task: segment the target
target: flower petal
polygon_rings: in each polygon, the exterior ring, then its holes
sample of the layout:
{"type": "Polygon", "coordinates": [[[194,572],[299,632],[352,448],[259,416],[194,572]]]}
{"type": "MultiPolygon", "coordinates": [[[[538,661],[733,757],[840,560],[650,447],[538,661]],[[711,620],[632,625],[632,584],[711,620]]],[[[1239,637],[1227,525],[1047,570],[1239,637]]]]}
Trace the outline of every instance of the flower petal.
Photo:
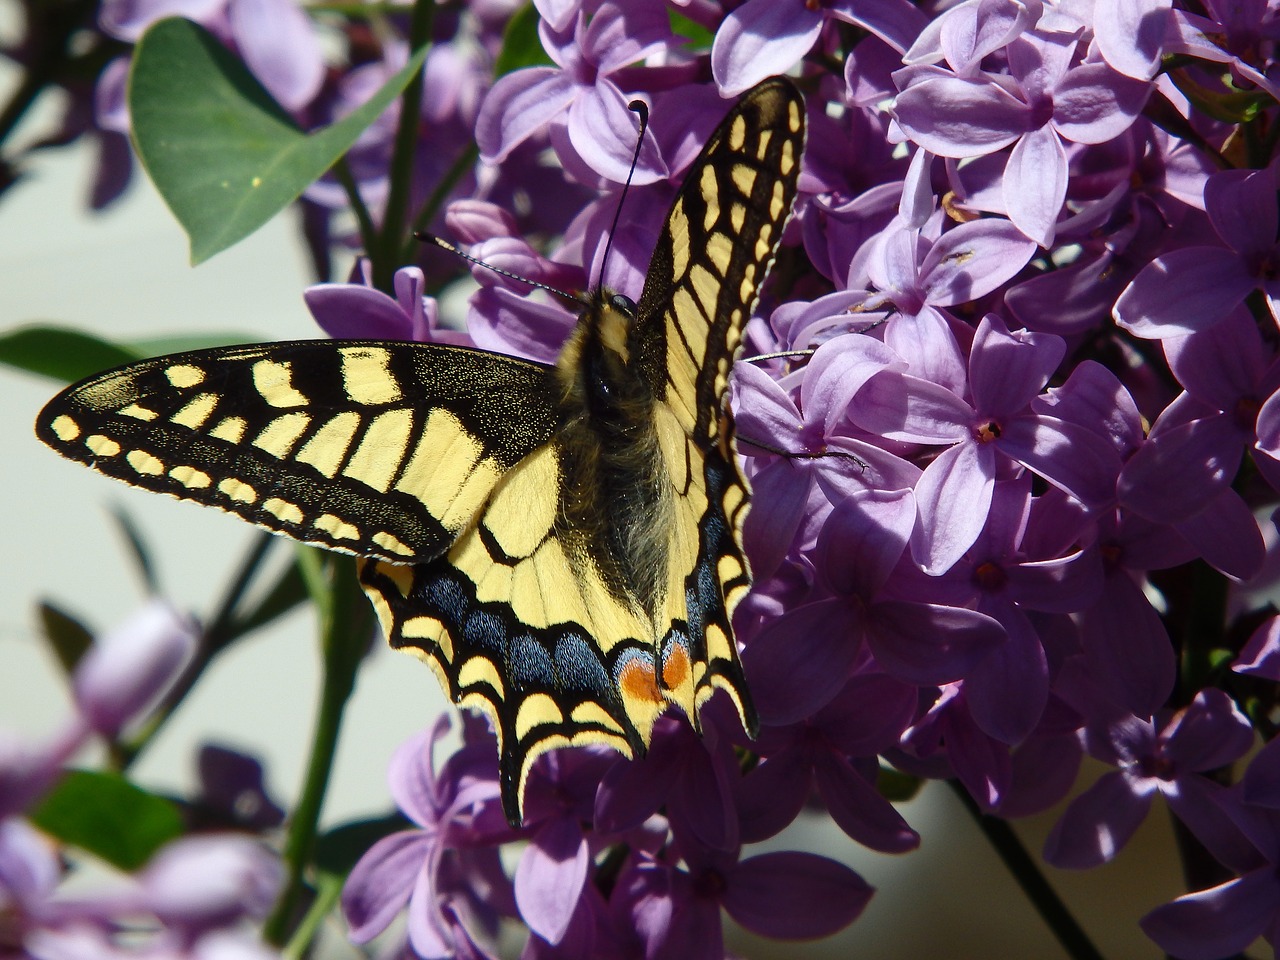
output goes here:
{"type": "Polygon", "coordinates": [[[1238,255],[1225,247],[1198,246],[1175,250],[1158,257],[1143,268],[1120,296],[1113,309],[1116,322],[1138,338],[1155,339],[1192,333],[1209,328],[1225,317],[1245,299],[1257,283],[1238,255]]]}
{"type": "Polygon", "coordinates": [[[1014,146],[1007,164],[1003,184],[1004,203],[1011,220],[1027,237],[1046,248],[1052,245],[1056,230],[1056,222],[1066,196],[1068,170],[1066,153],[1059,136],[1050,126],[1046,125],[1023,135],[1014,146]]]}
{"type": "Polygon", "coordinates": [[[989,314],[982,319],[975,331],[970,362],[970,381],[976,409],[979,414],[998,417],[1021,411],[1042,389],[1061,362],[1066,352],[1066,342],[1058,336],[1021,330],[1011,332],[996,314],[989,314]]]}
{"type": "Polygon", "coordinates": [[[1240,953],[1268,928],[1280,903],[1280,891],[1272,865],[1212,888],[1183,896],[1150,912],[1139,921],[1143,931],[1169,955],[1189,960],[1217,960],[1240,953]]]}
{"type": "Polygon", "coordinates": [[[76,666],[73,684],[75,700],[86,721],[102,736],[113,737],[130,721],[145,714],[173,684],[195,654],[197,641],[194,624],[162,600],[154,600],[113,629],[97,638],[76,666]]]}
{"type": "Polygon", "coordinates": [[[801,812],[811,793],[812,783],[811,767],[803,750],[791,748],[760,763],[735,785],[734,794],[739,816],[740,839],[745,843],[756,843],[774,836],[787,827],[801,812]]]}
{"type": "Polygon", "coordinates": [[[1243,455],[1243,438],[1223,417],[1209,416],[1161,429],[1162,424],[1158,419],[1145,444],[1130,458],[1119,474],[1117,490],[1121,505],[1153,521],[1168,523],[1189,519],[1204,508],[1208,499],[1227,487],[1236,475],[1243,455]],[[1178,483],[1169,483],[1169,477],[1178,477],[1178,483]]]}
{"type": "Polygon", "coordinates": [[[408,903],[419,873],[424,869],[432,842],[428,834],[417,830],[397,832],[381,839],[366,851],[349,874],[343,888],[341,905],[349,928],[348,936],[355,943],[366,943],[382,932],[408,903]]]}
{"type": "Polygon", "coordinates": [[[712,73],[723,97],[737,96],[767,77],[787,73],[812,47],[820,33],[824,18],[821,9],[795,0],[749,0],[726,16],[716,33],[711,52],[712,73]]]}
{"type": "Polygon", "coordinates": [[[1036,245],[1011,221],[1000,218],[983,218],[956,226],[944,233],[929,251],[920,266],[920,280],[928,302],[936,306],[950,306],[975,300],[991,292],[1017,274],[1035,253],[1036,245]]]}
{"type": "Polygon", "coordinates": [[[1123,76],[1103,63],[1083,63],[1069,70],[1053,91],[1053,126],[1065,139],[1084,144],[1101,144],[1121,136],[1132,124],[1141,111],[1153,87],[1150,83],[1123,76]]]}
{"type": "Polygon", "coordinates": [[[798,722],[826,705],[841,690],[849,676],[861,648],[859,619],[850,605],[842,600],[827,600],[802,605],[773,620],[748,644],[743,654],[743,664],[761,722],[777,726],[798,722]]]}
{"type": "Polygon", "coordinates": [[[816,783],[833,821],[847,836],[870,849],[885,853],[903,853],[919,847],[920,835],[909,826],[889,801],[879,794],[874,784],[862,776],[846,758],[827,753],[821,757],[815,768],[816,783]]]}
{"type": "Polygon", "coordinates": [[[911,546],[914,559],[926,572],[936,576],[950,569],[976,541],[986,522],[994,487],[994,464],[990,448],[971,442],[960,442],[944,451],[927,466],[915,488],[921,519],[913,534],[911,546]]]}
{"type": "Polygon", "coordinates": [[[577,155],[597,174],[619,184],[629,182],[637,187],[666,179],[670,175],[651,130],[645,129],[638,158],[634,152],[639,131],[636,115],[628,107],[628,100],[614,82],[601,78],[591,87],[581,88],[568,110],[568,139],[577,155]]]}
{"type": "Polygon", "coordinates": [[[824,523],[816,548],[815,564],[839,595],[858,596],[865,601],[871,601],[886,583],[904,552],[916,519],[915,502],[910,490],[863,490],[838,504],[824,523]]]}
{"type": "Polygon", "coordinates": [[[563,816],[545,821],[521,856],[514,878],[516,902],[522,918],[531,930],[553,945],[559,943],[569,925],[582,893],[590,860],[587,841],[578,822],[571,817],[563,816]]]}
{"type": "Polygon", "coordinates": [[[1046,861],[1061,869],[1085,869],[1095,867],[1112,860],[1129,840],[1145,818],[1155,788],[1138,786],[1117,770],[1105,774],[1070,803],[1053,828],[1046,842],[1043,855],[1046,861]]]}
{"type": "Polygon", "coordinates": [[[842,929],[859,916],[874,890],[851,869],[831,859],[803,852],[776,852],[753,857],[741,862],[731,875],[723,900],[724,909],[742,926],[761,935],[778,939],[807,939],[827,936],[842,929]]]}
{"type": "Polygon", "coordinates": [[[411,321],[397,301],[379,290],[352,283],[324,283],[311,286],[304,291],[304,299],[315,320],[329,336],[340,339],[379,339],[406,340],[412,338],[411,321]]]}
{"type": "Polygon", "coordinates": [[[1129,572],[1119,568],[1105,578],[1102,592],[1097,602],[1080,616],[1081,639],[1091,672],[1111,703],[1141,716],[1149,716],[1164,703],[1173,688],[1177,666],[1171,642],[1161,620],[1129,572]]]}
{"type": "Polygon", "coordinates": [[[312,101],[320,90],[325,74],[323,54],[311,19],[299,5],[289,0],[231,0],[227,9],[231,30],[244,62],[276,100],[289,111],[299,112],[312,101]]]}
{"type": "Polygon", "coordinates": [[[1002,424],[1002,434],[994,445],[1003,454],[1023,464],[1040,476],[1093,509],[1114,500],[1117,478],[1121,471],[1121,460],[1113,445],[1092,429],[1043,415],[1013,417],[1002,424]]]}
{"type": "Polygon", "coordinates": [[[939,75],[914,84],[899,94],[894,103],[893,112],[899,124],[912,141],[939,156],[958,158],[975,157],[995,152],[1015,142],[1032,126],[1031,109],[995,82],[939,75]]]}
{"type": "Polygon", "coordinates": [[[1011,745],[1019,743],[1028,736],[1040,720],[1048,701],[1049,687],[1048,666],[1043,645],[1026,615],[1010,602],[996,606],[990,600],[983,611],[993,615],[1004,626],[1008,640],[979,662],[964,680],[964,688],[974,720],[982,731],[999,741],[1011,745]]]}
{"type": "Polygon", "coordinates": [[[532,67],[511,72],[499,79],[486,95],[476,120],[475,135],[483,159],[489,163],[499,164],[520,144],[547,125],[570,106],[579,91],[566,72],[552,67],[532,67]]]}
{"type": "Polygon", "coordinates": [[[952,682],[968,676],[982,660],[1006,639],[1005,630],[997,620],[979,612],[951,606],[904,601],[881,601],[870,607],[870,628],[867,633],[867,642],[878,664],[885,672],[902,681],[922,686],[952,682]]]}
{"type": "Polygon", "coordinates": [[[1166,34],[1172,29],[1170,12],[1172,0],[1112,0],[1112,2],[1095,5],[1092,12],[1094,40],[1107,63],[1126,76],[1147,81],[1154,77],[1159,67],[1166,34]]]}
{"type": "Polygon", "coordinates": [[[1265,170],[1231,170],[1218,173],[1208,178],[1204,190],[1205,208],[1218,235],[1238,254],[1265,254],[1274,247],[1280,213],[1277,205],[1275,172],[1269,168],[1265,170]]]}

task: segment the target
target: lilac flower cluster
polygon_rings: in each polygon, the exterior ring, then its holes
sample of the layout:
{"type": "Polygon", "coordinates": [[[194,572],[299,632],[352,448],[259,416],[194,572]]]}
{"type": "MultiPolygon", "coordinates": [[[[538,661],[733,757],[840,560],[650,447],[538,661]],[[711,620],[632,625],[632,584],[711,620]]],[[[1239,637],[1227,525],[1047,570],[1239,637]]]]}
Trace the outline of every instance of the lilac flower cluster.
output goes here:
{"type": "MultiPolygon", "coordinates": [[[[538,42],[523,67],[493,76],[521,35],[516,2],[438,4],[412,167],[395,170],[396,113],[370,126],[347,158],[355,192],[323,179],[306,193],[317,263],[351,240],[328,217],[354,200],[382,219],[392,198],[493,265],[561,289],[603,283],[637,298],[663,215],[701,143],[735,96],[769,75],[790,73],[807,97],[809,135],[795,212],[747,339],[758,360],[736,365],[731,403],[756,502],[744,532],[755,583],[734,622],[762,732],[751,741],[722,702],[708,704],[699,738],[683,717],[663,717],[643,759],[587,748],[545,754],[528,779],[524,828],[514,831],[501,815],[492,731],[467,718],[461,748],[437,763],[444,721],[403,746],[389,772],[392,797],[413,826],[378,839],[352,869],[341,900],[354,940],[368,943],[407,910],[404,949],[421,958],[495,957],[499,926],[515,917],[530,930],[523,957],[722,958],[721,913],[768,937],[823,937],[854,921],[873,893],[865,879],[826,856],[746,850],[818,807],[855,843],[880,852],[910,852],[920,837],[876,787],[883,771],[958,782],[981,812],[1010,819],[1063,806],[1042,858],[1057,867],[1089,869],[1118,857],[1159,796],[1181,825],[1191,892],[1142,916],[1142,928],[1161,949],[1188,960],[1215,960],[1280,935],[1280,759],[1273,736],[1280,667],[1280,618],[1256,592],[1272,581],[1280,487],[1280,165],[1275,158],[1279,16],[1267,0],[959,0],[668,0],[536,0],[538,42]],[[1085,755],[1114,768],[1067,802],[1085,755]],[[652,117],[633,171],[635,97],[648,101],[652,117]]],[[[337,23],[349,62],[325,66],[314,20],[288,0],[104,1],[100,20],[110,35],[131,41],[157,16],[179,11],[210,27],[304,126],[343,115],[406,60],[398,24],[337,23]]],[[[456,342],[551,362],[575,316],[506,274],[476,268],[464,330],[443,322],[437,299],[459,267],[427,253],[377,290],[388,264],[361,262],[351,283],[313,286],[306,300],[329,335],[456,342]]],[[[99,81],[102,114],[123,123],[120,67],[99,81]]],[[[13,848],[30,840],[9,820],[13,848]]]]}
{"type": "MultiPolygon", "coordinates": [[[[816,801],[856,843],[887,853],[912,850],[919,837],[875,788],[881,763],[924,778],[956,777],[984,812],[1015,818],[1062,803],[1086,753],[1116,768],[1067,805],[1043,855],[1057,867],[1088,868],[1116,857],[1159,795],[1230,880],[1151,911],[1142,928],[1176,956],[1214,958],[1242,949],[1280,921],[1272,811],[1280,804],[1270,747],[1256,754],[1236,783],[1228,773],[1257,740],[1242,672],[1280,680],[1275,622],[1244,592],[1230,605],[1175,595],[1185,581],[1246,584],[1261,574],[1268,553],[1258,515],[1277,503],[1276,170],[1264,153],[1244,159],[1249,126],[1222,117],[1228,101],[1274,117],[1277,104],[1258,53],[1275,31],[1267,4],[1207,4],[1195,13],[1158,2],[1080,5],[1021,2],[791,4],[750,0],[725,15],[715,3],[682,4],[681,12],[715,34],[708,54],[691,53],[653,3],[539,3],[541,41],[554,64],[502,76],[480,106],[475,133],[484,161],[504,163],[532,142],[551,148],[571,179],[599,190],[544,259],[520,239],[519,226],[482,193],[452,207],[448,226],[481,257],[555,285],[598,278],[635,297],[660,216],[723,99],[774,73],[795,72],[809,95],[811,135],[796,214],[749,344],[757,354],[817,347],[812,357],[738,364],[732,403],[757,502],[745,534],[756,582],[735,623],[764,730],[749,742],[729,711],[711,710],[700,740],[682,719],[661,722],[648,757],[632,762],[586,749],[549,755],[530,778],[526,829],[514,836],[498,814],[489,734],[470,726],[465,747],[433,771],[433,736],[407,744],[391,775],[394,794],[416,829],[381,840],[350,876],[344,902],[357,941],[373,936],[407,903],[409,944],[420,957],[480,956],[499,916],[519,916],[533,932],[525,956],[722,956],[718,911],[767,936],[823,936],[857,917],[871,889],[835,862],[796,852],[744,858],[742,845],[773,837],[816,801]],[[609,263],[600,260],[635,134],[625,103],[641,94],[654,111],[609,263]],[[516,838],[528,841],[509,880],[492,850],[516,838]],[[1257,627],[1246,648],[1239,625],[1257,627]]],[[[478,270],[467,326],[473,344],[550,361],[573,318],[504,277],[478,270]]],[[[325,329],[357,327],[359,286],[313,292],[312,306],[325,329]]],[[[400,335],[433,339],[416,292],[402,273],[400,335]]]]}

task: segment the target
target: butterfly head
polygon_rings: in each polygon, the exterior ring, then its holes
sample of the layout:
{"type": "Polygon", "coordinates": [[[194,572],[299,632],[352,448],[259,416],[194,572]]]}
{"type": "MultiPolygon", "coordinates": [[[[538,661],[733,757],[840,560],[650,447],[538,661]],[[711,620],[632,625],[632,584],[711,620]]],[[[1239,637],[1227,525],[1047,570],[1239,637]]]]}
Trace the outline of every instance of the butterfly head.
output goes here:
{"type": "Polygon", "coordinates": [[[579,324],[563,348],[556,364],[565,402],[601,425],[615,424],[621,426],[637,419],[648,419],[653,399],[651,387],[640,374],[635,363],[634,332],[637,315],[636,303],[625,296],[602,288],[589,296],[579,324]]]}

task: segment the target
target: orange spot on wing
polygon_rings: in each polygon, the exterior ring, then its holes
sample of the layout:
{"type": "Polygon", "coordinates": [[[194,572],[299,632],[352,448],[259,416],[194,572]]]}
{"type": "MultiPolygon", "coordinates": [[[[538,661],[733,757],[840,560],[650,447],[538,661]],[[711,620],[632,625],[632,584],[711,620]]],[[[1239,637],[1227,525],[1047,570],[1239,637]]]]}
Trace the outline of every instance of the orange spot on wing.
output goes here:
{"type": "Polygon", "coordinates": [[[690,681],[692,669],[688,652],[684,646],[678,643],[674,643],[668,648],[664,660],[662,673],[663,685],[666,689],[673,690],[678,689],[684,684],[690,681]]]}
{"type": "Polygon", "coordinates": [[[634,658],[624,665],[619,676],[619,685],[623,694],[635,699],[657,703],[662,703],[664,699],[658,689],[656,676],[652,667],[639,658],[634,658]]]}

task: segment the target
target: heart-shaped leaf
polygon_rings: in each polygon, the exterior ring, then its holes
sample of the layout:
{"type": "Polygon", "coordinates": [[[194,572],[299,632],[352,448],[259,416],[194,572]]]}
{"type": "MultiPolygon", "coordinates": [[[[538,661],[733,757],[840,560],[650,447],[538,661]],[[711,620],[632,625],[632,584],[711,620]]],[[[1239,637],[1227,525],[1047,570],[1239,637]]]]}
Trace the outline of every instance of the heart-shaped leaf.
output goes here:
{"type": "Polygon", "coordinates": [[[128,97],[135,147],[153,183],[189,237],[191,262],[197,264],[243,239],[292,202],[339,159],[394,100],[421,69],[426,50],[421,50],[364,105],[328,127],[305,134],[240,61],[208,31],[180,17],[158,21],[143,35],[136,49],[130,75],[128,97]]]}

